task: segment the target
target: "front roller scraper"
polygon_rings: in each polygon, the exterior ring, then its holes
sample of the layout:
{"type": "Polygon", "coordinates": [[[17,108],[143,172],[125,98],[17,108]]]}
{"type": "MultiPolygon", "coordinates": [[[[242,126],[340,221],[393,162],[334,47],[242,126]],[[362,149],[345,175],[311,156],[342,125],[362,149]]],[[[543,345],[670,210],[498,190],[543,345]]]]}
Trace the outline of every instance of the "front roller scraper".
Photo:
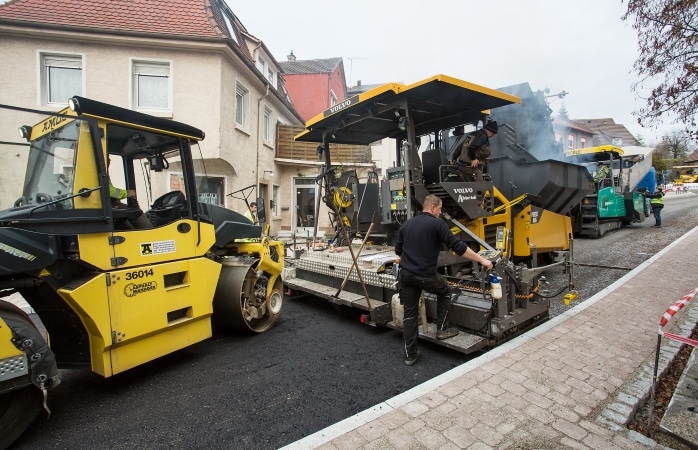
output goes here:
{"type": "Polygon", "coordinates": [[[32,321],[30,317],[14,304],[0,300],[0,449],[5,449],[27,429],[43,409],[49,410],[45,403],[48,388],[56,385],[60,382],[56,361],[43,335],[32,321]]]}
{"type": "Polygon", "coordinates": [[[283,301],[283,284],[280,276],[270,276],[264,272],[257,270],[258,260],[251,264],[247,264],[234,261],[224,261],[219,280],[215,292],[213,304],[213,324],[217,330],[227,330],[248,331],[259,333],[266,331],[275,323],[279,316],[283,301]]]}

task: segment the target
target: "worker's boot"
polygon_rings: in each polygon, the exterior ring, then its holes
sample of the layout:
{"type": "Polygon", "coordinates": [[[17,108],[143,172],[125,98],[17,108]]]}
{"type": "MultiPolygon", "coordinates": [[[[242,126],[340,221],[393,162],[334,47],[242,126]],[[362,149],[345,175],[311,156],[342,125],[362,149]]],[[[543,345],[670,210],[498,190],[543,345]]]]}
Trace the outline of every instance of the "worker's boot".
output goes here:
{"type": "Polygon", "coordinates": [[[420,357],[421,356],[421,352],[418,348],[415,354],[411,356],[407,356],[405,359],[405,364],[409,366],[411,366],[415,364],[420,357]]]}
{"type": "Polygon", "coordinates": [[[457,328],[453,327],[449,327],[443,330],[437,330],[436,336],[437,340],[442,340],[446,339],[451,338],[458,335],[459,334],[459,330],[457,328]]]}

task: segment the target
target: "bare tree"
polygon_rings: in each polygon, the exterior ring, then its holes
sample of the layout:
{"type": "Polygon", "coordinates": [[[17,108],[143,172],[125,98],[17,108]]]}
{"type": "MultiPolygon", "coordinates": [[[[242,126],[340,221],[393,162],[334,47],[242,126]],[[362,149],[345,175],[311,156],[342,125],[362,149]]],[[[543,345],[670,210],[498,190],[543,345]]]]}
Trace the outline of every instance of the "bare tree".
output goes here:
{"type": "Polygon", "coordinates": [[[631,22],[638,35],[639,55],[634,64],[634,68],[641,80],[633,86],[633,90],[640,96],[652,85],[651,92],[646,100],[646,106],[635,112],[639,125],[656,125],[662,123],[664,114],[673,114],[675,118],[672,123],[685,124],[687,132],[689,127],[695,127],[695,119],[698,109],[698,0],[627,0],[628,8],[621,20],[631,22]]]}
{"type": "Polygon", "coordinates": [[[680,130],[675,130],[667,135],[663,136],[662,141],[657,147],[657,152],[664,158],[679,161],[686,158],[686,156],[690,153],[689,148],[691,141],[690,135],[680,130]]]}

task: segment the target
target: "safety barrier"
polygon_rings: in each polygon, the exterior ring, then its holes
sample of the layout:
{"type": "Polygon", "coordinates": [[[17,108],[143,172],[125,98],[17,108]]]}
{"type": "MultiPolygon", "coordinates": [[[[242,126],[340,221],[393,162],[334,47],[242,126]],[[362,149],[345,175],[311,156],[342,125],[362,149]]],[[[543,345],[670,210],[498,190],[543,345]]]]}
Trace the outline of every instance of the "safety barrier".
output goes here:
{"type": "Polygon", "coordinates": [[[690,345],[695,348],[698,347],[698,341],[686,337],[680,336],[670,333],[664,331],[663,328],[673,316],[687,305],[698,292],[698,288],[695,288],[688,294],[677,301],[667,309],[660,320],[659,334],[660,338],[659,342],[661,342],[661,337],[663,336],[682,343],[690,345]]]}
{"type": "Polygon", "coordinates": [[[658,379],[658,371],[660,351],[662,337],[664,337],[698,348],[698,341],[689,338],[664,331],[664,328],[677,312],[681,311],[693,298],[698,292],[698,288],[696,288],[670,306],[661,317],[660,322],[656,352],[650,403],[650,411],[648,419],[648,429],[651,429],[651,423],[654,413],[655,392],[658,379]]]}

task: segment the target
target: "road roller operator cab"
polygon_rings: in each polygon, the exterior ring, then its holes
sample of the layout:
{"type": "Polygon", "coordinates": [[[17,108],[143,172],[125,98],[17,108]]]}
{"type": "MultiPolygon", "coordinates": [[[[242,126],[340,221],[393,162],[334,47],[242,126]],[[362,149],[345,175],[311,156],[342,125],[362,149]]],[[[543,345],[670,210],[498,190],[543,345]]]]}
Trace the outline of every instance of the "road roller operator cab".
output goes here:
{"type": "Polygon", "coordinates": [[[22,126],[19,133],[29,142],[24,186],[17,186],[17,199],[11,208],[0,211],[0,304],[10,305],[4,298],[19,293],[35,312],[47,333],[37,333],[31,317],[14,308],[0,308],[0,368],[11,368],[0,372],[0,403],[16,406],[0,409],[0,437],[2,449],[33,420],[43,406],[43,397],[56,377],[55,367],[84,366],[106,378],[211,337],[213,328],[232,328],[258,334],[270,328],[280,315],[282,300],[283,243],[268,238],[242,215],[224,207],[221,188],[207,179],[199,144],[205,132],[185,124],[140,113],[80,97],[72,97],[67,108],[33,126],[22,126]]]}

